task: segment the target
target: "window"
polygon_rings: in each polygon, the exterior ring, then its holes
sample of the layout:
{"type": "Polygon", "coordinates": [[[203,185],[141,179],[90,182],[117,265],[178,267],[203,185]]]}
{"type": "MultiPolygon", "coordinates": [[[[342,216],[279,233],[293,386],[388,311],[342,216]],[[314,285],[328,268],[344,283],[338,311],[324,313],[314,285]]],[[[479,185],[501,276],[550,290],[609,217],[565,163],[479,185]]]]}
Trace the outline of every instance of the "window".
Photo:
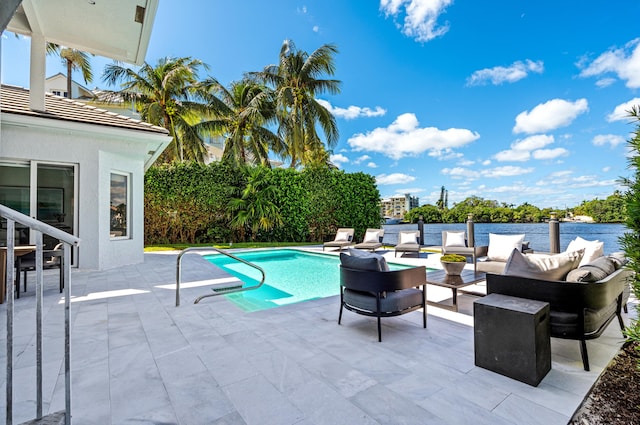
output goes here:
{"type": "Polygon", "coordinates": [[[129,217],[130,213],[129,208],[129,175],[124,173],[112,172],[110,182],[110,238],[128,238],[130,233],[129,230],[129,217]]]}

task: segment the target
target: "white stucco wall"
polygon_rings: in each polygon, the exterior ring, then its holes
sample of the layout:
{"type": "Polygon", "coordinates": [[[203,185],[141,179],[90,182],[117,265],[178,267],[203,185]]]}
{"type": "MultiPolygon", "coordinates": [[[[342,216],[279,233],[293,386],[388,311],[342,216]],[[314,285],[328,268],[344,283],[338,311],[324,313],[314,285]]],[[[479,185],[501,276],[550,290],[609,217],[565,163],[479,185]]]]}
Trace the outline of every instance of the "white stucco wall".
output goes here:
{"type": "MultiPolygon", "coordinates": [[[[117,154],[100,150],[99,155],[99,176],[98,180],[99,190],[98,226],[99,244],[101,248],[100,263],[100,268],[107,268],[113,265],[135,264],[143,261],[144,239],[144,217],[143,213],[144,197],[144,166],[143,161],[133,159],[128,155],[117,154]],[[131,192],[129,198],[130,205],[129,228],[130,233],[128,239],[111,239],[110,234],[110,176],[113,171],[128,174],[130,179],[129,186],[131,192]]],[[[134,149],[133,145],[130,149],[134,149]]]]}
{"type": "Polygon", "coordinates": [[[78,164],[78,186],[77,190],[78,216],[76,234],[81,240],[77,258],[77,266],[84,269],[104,269],[143,261],[144,233],[144,197],[143,188],[145,159],[148,159],[149,139],[157,146],[168,138],[161,134],[45,119],[19,116],[12,114],[2,114],[0,160],[30,160],[78,164]],[[110,239],[110,171],[128,172],[131,177],[130,239],[110,239]]]}

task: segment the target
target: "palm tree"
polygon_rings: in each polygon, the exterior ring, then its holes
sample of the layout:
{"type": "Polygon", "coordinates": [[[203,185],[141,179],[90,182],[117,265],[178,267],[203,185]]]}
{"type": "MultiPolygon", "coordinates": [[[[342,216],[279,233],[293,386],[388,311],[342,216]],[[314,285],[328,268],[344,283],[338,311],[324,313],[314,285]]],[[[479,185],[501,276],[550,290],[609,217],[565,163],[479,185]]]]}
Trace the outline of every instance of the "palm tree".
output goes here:
{"type": "Polygon", "coordinates": [[[138,71],[123,67],[116,63],[106,65],[102,80],[112,85],[121,82],[121,90],[111,93],[130,101],[135,102],[143,120],[152,124],[166,128],[174,139],[160,158],[165,162],[191,160],[203,162],[207,152],[204,139],[206,135],[199,132],[196,126],[207,112],[206,106],[201,100],[205,96],[198,81],[199,68],[209,68],[199,60],[188,57],[180,58],[162,58],[155,67],[145,62],[138,71]]]}
{"type": "Polygon", "coordinates": [[[235,165],[254,164],[260,164],[270,168],[269,153],[272,149],[276,153],[284,152],[284,146],[281,139],[265,126],[274,120],[274,108],[271,93],[267,88],[253,81],[245,80],[232,83],[228,90],[216,80],[211,78],[202,83],[207,94],[207,105],[212,118],[197,124],[203,131],[223,136],[225,140],[224,147],[223,159],[235,165]]]}
{"type": "Polygon", "coordinates": [[[335,71],[334,59],[337,49],[334,45],[323,45],[310,55],[303,51],[298,51],[292,41],[285,40],[280,51],[278,65],[269,65],[261,72],[248,73],[249,77],[265,83],[274,89],[278,122],[278,133],[284,140],[287,146],[286,157],[290,158],[292,168],[300,164],[304,165],[325,160],[328,155],[316,129],[317,124],[321,127],[326,138],[327,145],[330,149],[337,143],[339,135],[335,119],[331,113],[316,100],[316,95],[324,93],[336,94],[340,92],[340,80],[320,79],[323,74],[334,75],[335,71]]]}
{"type": "Polygon", "coordinates": [[[268,175],[266,167],[258,166],[251,167],[245,166],[244,171],[247,179],[247,183],[240,196],[231,198],[229,202],[229,210],[232,215],[230,223],[231,227],[237,229],[241,234],[241,238],[244,239],[244,233],[247,228],[251,230],[251,239],[255,240],[260,230],[271,230],[273,227],[282,225],[282,219],[277,206],[274,202],[276,187],[267,180],[268,175]]]}
{"type": "Polygon", "coordinates": [[[92,81],[93,77],[89,56],[86,52],[70,48],[60,46],[54,43],[47,43],[46,49],[48,54],[58,54],[62,60],[63,65],[65,65],[67,70],[67,96],[70,100],[72,97],[72,72],[75,70],[81,70],[85,83],[88,83],[92,81]]]}

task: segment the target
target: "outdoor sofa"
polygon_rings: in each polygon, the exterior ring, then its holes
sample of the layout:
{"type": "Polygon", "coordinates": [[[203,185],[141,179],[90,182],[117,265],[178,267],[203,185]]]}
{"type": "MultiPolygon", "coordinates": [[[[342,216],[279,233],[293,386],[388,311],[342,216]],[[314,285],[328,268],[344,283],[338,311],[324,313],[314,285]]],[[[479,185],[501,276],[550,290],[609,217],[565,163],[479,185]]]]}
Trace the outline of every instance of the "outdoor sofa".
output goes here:
{"type": "MultiPolygon", "coordinates": [[[[496,293],[515,297],[548,302],[550,306],[550,336],[558,338],[571,339],[580,341],[580,347],[584,370],[589,371],[589,364],[586,341],[600,336],[613,319],[617,317],[621,330],[625,327],[620,312],[626,305],[630,290],[629,282],[634,272],[625,267],[626,261],[623,252],[599,257],[568,271],[547,270],[533,271],[531,264],[531,256],[524,255],[514,249],[513,255],[517,257],[520,264],[525,264],[520,271],[511,267],[512,258],[502,274],[486,273],[487,294],[496,293]]],[[[570,253],[563,253],[548,257],[547,264],[553,263],[552,259],[570,253]]],[[[544,261],[544,256],[534,257],[544,261]]]]}

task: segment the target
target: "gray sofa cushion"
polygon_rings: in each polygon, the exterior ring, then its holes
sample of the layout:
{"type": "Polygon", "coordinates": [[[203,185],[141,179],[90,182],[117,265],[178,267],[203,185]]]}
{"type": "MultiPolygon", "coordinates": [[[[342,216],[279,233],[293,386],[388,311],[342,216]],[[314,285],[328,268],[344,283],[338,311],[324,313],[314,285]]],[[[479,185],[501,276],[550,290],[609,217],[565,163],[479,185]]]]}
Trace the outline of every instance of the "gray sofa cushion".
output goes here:
{"type": "MultiPolygon", "coordinates": [[[[579,328],[578,315],[574,313],[553,310],[550,312],[551,330],[552,335],[560,336],[575,335],[579,328]]],[[[585,309],[584,324],[584,333],[588,335],[598,331],[602,325],[608,318],[613,316],[617,308],[617,302],[614,301],[606,307],[598,310],[589,309],[585,309]]]]}
{"type": "Polygon", "coordinates": [[[566,277],[566,281],[571,282],[596,282],[604,279],[615,271],[616,269],[614,261],[610,258],[605,256],[602,256],[591,262],[571,271],[566,277]]]}
{"type": "MultiPolygon", "coordinates": [[[[373,271],[389,271],[389,268],[384,257],[378,254],[371,253],[351,248],[349,250],[350,254],[340,253],[341,265],[351,269],[373,271]]],[[[386,291],[381,293],[381,297],[386,299],[387,295],[386,291]]],[[[367,292],[366,295],[376,295],[376,292],[367,292]]],[[[355,293],[359,291],[351,291],[355,293]]]]}
{"type": "MultiPolygon", "coordinates": [[[[353,248],[349,248],[349,253],[352,257],[363,258],[373,258],[377,261],[379,271],[388,271],[390,270],[385,258],[382,255],[353,248]]],[[[342,253],[341,258],[342,260],[342,253]]]]}
{"type": "Polygon", "coordinates": [[[377,259],[372,257],[367,258],[365,257],[360,257],[349,255],[344,253],[340,253],[340,259],[343,266],[351,269],[362,270],[376,271],[380,271],[379,264],[377,259]]]}
{"type": "Polygon", "coordinates": [[[498,274],[502,274],[505,268],[506,262],[498,261],[492,261],[489,260],[485,261],[478,261],[476,267],[479,272],[498,274]]]}
{"type": "MultiPolygon", "coordinates": [[[[381,298],[381,312],[386,313],[402,311],[415,306],[422,304],[422,291],[417,289],[406,289],[401,291],[390,291],[385,298],[381,298]]],[[[345,289],[344,292],[344,302],[349,305],[356,306],[360,309],[366,311],[373,312],[377,311],[377,301],[375,296],[370,293],[345,289]]]]}
{"type": "Polygon", "coordinates": [[[624,252],[616,252],[609,254],[609,258],[613,261],[616,270],[627,264],[628,260],[624,252]]]}

